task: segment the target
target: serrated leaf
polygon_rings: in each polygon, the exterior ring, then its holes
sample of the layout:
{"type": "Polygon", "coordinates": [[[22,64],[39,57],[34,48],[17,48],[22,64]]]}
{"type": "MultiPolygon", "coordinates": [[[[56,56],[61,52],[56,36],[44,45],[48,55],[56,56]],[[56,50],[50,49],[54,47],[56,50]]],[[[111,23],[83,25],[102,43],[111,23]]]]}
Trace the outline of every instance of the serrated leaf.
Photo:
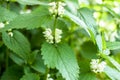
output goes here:
{"type": "Polygon", "coordinates": [[[28,5],[48,5],[48,3],[42,2],[38,0],[17,0],[17,2],[21,3],[19,4],[28,5]]]}
{"type": "Polygon", "coordinates": [[[60,44],[54,45],[46,43],[45,42],[42,46],[42,50],[41,48],[42,53],[41,54],[43,55],[44,63],[47,64],[48,67],[51,68],[55,68],[55,66],[66,80],[77,80],[79,71],[79,68],[77,62],[75,58],[75,56],[73,52],[70,47],[66,44],[60,44]]]}
{"type": "Polygon", "coordinates": [[[120,72],[119,72],[115,69],[108,66],[106,66],[106,69],[105,67],[104,71],[108,77],[112,80],[119,80],[120,78],[120,72]]]}
{"type": "Polygon", "coordinates": [[[5,26],[6,27],[1,30],[1,31],[5,31],[9,29],[24,29],[22,28],[31,29],[38,28],[45,24],[47,24],[51,18],[47,9],[45,8],[39,8],[39,9],[34,11],[33,13],[29,14],[20,15],[13,19],[9,24],[5,26]]]}
{"type": "Polygon", "coordinates": [[[8,25],[4,28],[2,29],[6,31],[6,30],[11,29],[23,29],[24,28],[29,29],[33,29],[41,27],[42,24],[46,23],[46,25],[50,16],[44,15],[45,16],[35,15],[29,14],[31,15],[22,15],[17,17],[12,21],[11,21],[9,25],[8,25]]]}
{"type": "Polygon", "coordinates": [[[5,8],[0,6],[0,22],[5,21],[10,21],[18,15],[16,14],[13,12],[12,12],[5,8]]]}
{"type": "Polygon", "coordinates": [[[22,68],[18,66],[11,66],[10,68],[9,66],[7,70],[6,68],[6,70],[3,74],[0,80],[19,80],[20,78],[21,76],[22,78],[23,73],[22,68]]]}
{"type": "Polygon", "coordinates": [[[39,75],[38,75],[34,73],[30,73],[25,75],[19,80],[40,80],[40,79],[39,75]]]}
{"type": "Polygon", "coordinates": [[[27,59],[28,54],[31,52],[30,45],[30,44],[24,35],[22,34],[18,31],[15,30],[12,32],[13,34],[12,38],[10,35],[9,36],[7,32],[3,32],[2,34],[2,38],[5,45],[11,50],[15,53],[20,57],[24,59],[27,59]]]}
{"type": "Polygon", "coordinates": [[[119,49],[120,49],[120,42],[107,42],[106,44],[108,49],[112,50],[119,49]]]}

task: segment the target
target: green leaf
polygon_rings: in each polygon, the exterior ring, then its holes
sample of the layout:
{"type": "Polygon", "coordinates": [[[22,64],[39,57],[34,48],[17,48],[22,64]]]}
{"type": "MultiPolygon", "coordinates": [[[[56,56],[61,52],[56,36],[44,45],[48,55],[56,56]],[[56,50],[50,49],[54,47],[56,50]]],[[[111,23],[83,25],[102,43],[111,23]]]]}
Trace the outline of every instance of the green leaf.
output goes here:
{"type": "Polygon", "coordinates": [[[75,23],[86,30],[88,33],[89,35],[89,31],[87,30],[87,26],[84,22],[84,21],[80,19],[80,18],[66,10],[64,14],[66,16],[69,18],[75,23]]]}
{"type": "Polygon", "coordinates": [[[102,51],[103,47],[102,43],[102,39],[101,35],[97,35],[96,37],[96,41],[99,51],[102,51]]]}
{"type": "Polygon", "coordinates": [[[17,2],[21,3],[19,4],[28,5],[48,5],[48,3],[42,2],[38,0],[17,0],[17,2]]]}
{"type": "Polygon", "coordinates": [[[120,64],[112,58],[108,56],[108,60],[116,67],[116,69],[120,71],[120,64]]]}
{"type": "Polygon", "coordinates": [[[115,69],[108,66],[106,66],[106,69],[105,67],[104,71],[108,77],[112,80],[119,80],[120,78],[120,72],[119,72],[115,69]]]}
{"type": "Polygon", "coordinates": [[[0,22],[5,21],[10,21],[18,15],[16,14],[13,12],[12,12],[5,8],[0,6],[0,22]]]}
{"type": "Polygon", "coordinates": [[[97,80],[96,75],[91,72],[87,72],[89,73],[81,73],[80,76],[79,80],[97,80]]]}
{"type": "Polygon", "coordinates": [[[70,11],[72,13],[76,15],[77,14],[77,10],[79,7],[78,0],[65,0],[65,1],[67,5],[67,7],[70,11]]]}
{"type": "Polygon", "coordinates": [[[89,29],[88,28],[89,33],[89,37],[90,36],[92,41],[95,43],[96,41],[94,33],[89,29]]]}
{"type": "Polygon", "coordinates": [[[119,71],[120,71],[120,64],[112,58],[111,57],[104,54],[101,54],[101,57],[105,58],[107,60],[111,63],[112,63],[113,66],[119,71]]]}
{"type": "Polygon", "coordinates": [[[28,55],[31,51],[30,44],[24,35],[22,34],[18,31],[15,30],[12,32],[13,34],[12,38],[10,35],[9,36],[7,32],[3,32],[2,34],[2,38],[5,45],[11,50],[15,53],[20,57],[24,59],[26,59],[28,55]]]}
{"type": "Polygon", "coordinates": [[[102,34],[102,47],[104,51],[107,47],[106,46],[106,44],[105,37],[103,33],[102,34]]]}
{"type": "Polygon", "coordinates": [[[120,49],[120,42],[107,42],[106,44],[108,49],[112,50],[119,49],[120,49]]]}
{"type": "Polygon", "coordinates": [[[15,54],[14,53],[10,53],[10,55],[9,55],[12,60],[17,64],[20,65],[22,65],[26,62],[24,60],[15,54]]]}
{"type": "Polygon", "coordinates": [[[30,73],[25,75],[19,80],[40,80],[40,79],[39,75],[38,75],[34,73],[30,73]]]}
{"type": "Polygon", "coordinates": [[[3,43],[4,42],[0,41],[0,47],[2,47],[3,43]]]}
{"type": "Polygon", "coordinates": [[[88,60],[81,60],[83,59],[79,60],[80,71],[81,73],[79,74],[83,73],[90,72],[90,61],[88,60]],[[85,63],[86,63],[86,64],[85,65],[85,63]]]}
{"type": "Polygon", "coordinates": [[[92,41],[88,41],[86,42],[81,45],[81,53],[84,58],[90,59],[97,58],[97,54],[96,56],[97,52],[97,47],[92,41]],[[89,46],[88,47],[88,45],[89,45],[89,46]]]}
{"type": "Polygon", "coordinates": [[[85,8],[81,8],[77,11],[79,11],[80,17],[85,23],[90,30],[94,33],[95,36],[96,34],[95,26],[96,27],[97,26],[95,20],[93,16],[93,11],[91,9],[85,8]]]}
{"type": "Polygon", "coordinates": [[[79,71],[79,68],[74,54],[70,47],[66,44],[58,44],[54,45],[46,43],[45,42],[42,46],[42,50],[41,48],[42,53],[41,54],[43,55],[44,63],[47,64],[48,67],[51,68],[55,68],[55,67],[59,70],[63,77],[67,80],[77,80],[79,71]]]}
{"type": "Polygon", "coordinates": [[[40,54],[36,54],[38,55],[36,56],[34,61],[32,65],[31,64],[31,68],[32,68],[37,71],[43,73],[45,73],[46,69],[46,66],[45,66],[41,56],[40,54]]]}
{"type": "Polygon", "coordinates": [[[30,14],[26,14],[20,15],[15,18],[7,25],[5,25],[7,26],[0,31],[7,31],[9,29],[24,29],[22,28],[31,29],[38,28],[45,24],[47,24],[51,19],[51,18],[47,9],[45,8],[40,8],[38,9],[34,11],[32,11],[34,12],[30,14]]]}
{"type": "Polygon", "coordinates": [[[1,78],[1,80],[19,80],[20,78],[21,76],[22,78],[23,73],[22,68],[18,66],[11,66],[10,68],[9,66],[7,70],[6,68],[6,70],[3,74],[1,78]]]}

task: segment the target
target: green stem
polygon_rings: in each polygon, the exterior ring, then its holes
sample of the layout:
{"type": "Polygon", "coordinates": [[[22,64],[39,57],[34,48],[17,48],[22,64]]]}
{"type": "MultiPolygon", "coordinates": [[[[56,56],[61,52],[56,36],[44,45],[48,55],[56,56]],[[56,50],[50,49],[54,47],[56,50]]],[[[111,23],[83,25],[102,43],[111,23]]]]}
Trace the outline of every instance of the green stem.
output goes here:
{"type": "Polygon", "coordinates": [[[55,44],[55,33],[57,20],[58,15],[55,15],[55,18],[53,28],[53,32],[54,42],[55,44]]]}
{"type": "Polygon", "coordinates": [[[104,59],[109,61],[109,57],[106,55],[102,53],[100,53],[100,57],[104,58],[104,59]]]}
{"type": "MultiPolygon", "coordinates": [[[[55,32],[56,26],[58,15],[58,10],[56,15],[55,13],[54,25],[53,26],[53,32],[54,42],[55,44],[55,32]]],[[[57,10],[58,8],[58,2],[57,4],[57,10]]]]}
{"type": "Polygon", "coordinates": [[[7,9],[11,8],[10,7],[9,3],[11,2],[7,1],[6,6],[7,9]]]}
{"type": "MultiPolygon", "coordinates": [[[[7,48],[6,50],[6,70],[8,68],[9,62],[9,52],[7,48]]],[[[6,3],[6,8],[9,9],[10,8],[9,1],[6,3]]]]}
{"type": "Polygon", "coordinates": [[[8,67],[9,63],[8,58],[9,60],[9,52],[7,48],[6,51],[6,61],[5,59],[6,63],[6,70],[8,67]]]}
{"type": "Polygon", "coordinates": [[[46,72],[44,80],[47,80],[47,78],[49,71],[49,67],[48,69],[47,67],[46,72]]]}

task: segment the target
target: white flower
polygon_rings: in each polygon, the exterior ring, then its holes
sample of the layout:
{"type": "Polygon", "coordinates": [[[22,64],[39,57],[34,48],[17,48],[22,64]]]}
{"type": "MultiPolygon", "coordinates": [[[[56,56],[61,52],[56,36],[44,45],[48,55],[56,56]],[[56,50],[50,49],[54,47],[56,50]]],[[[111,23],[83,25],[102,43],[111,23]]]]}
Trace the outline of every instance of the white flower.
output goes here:
{"type": "Polygon", "coordinates": [[[48,4],[50,5],[48,6],[56,7],[57,3],[56,5],[56,2],[52,2],[48,4]]]}
{"type": "Polygon", "coordinates": [[[8,35],[11,37],[13,37],[13,32],[8,32],[8,35]]]}
{"type": "Polygon", "coordinates": [[[105,49],[104,51],[103,49],[103,54],[108,55],[110,54],[110,50],[109,49],[105,49]]]}
{"type": "Polygon", "coordinates": [[[5,24],[9,24],[9,22],[7,20],[5,24]]]}
{"type": "Polygon", "coordinates": [[[56,28],[55,31],[55,36],[53,38],[52,30],[49,28],[47,28],[43,33],[45,38],[48,43],[54,43],[54,39],[55,39],[55,43],[59,43],[61,41],[62,35],[61,37],[62,31],[62,30],[56,28]]]}
{"type": "Polygon", "coordinates": [[[59,14],[57,15],[62,16],[64,14],[65,8],[64,10],[65,3],[59,2],[51,2],[50,4],[49,2],[50,9],[49,7],[49,12],[52,14],[59,14]]]}
{"type": "Polygon", "coordinates": [[[114,1],[113,4],[114,4],[114,8],[112,8],[115,13],[119,14],[120,12],[120,4],[116,1],[114,1]]]}
{"type": "Polygon", "coordinates": [[[106,40],[111,42],[116,41],[116,38],[119,38],[117,31],[112,31],[114,32],[109,32],[107,33],[106,31],[105,36],[105,38],[106,40]]]}
{"type": "Polygon", "coordinates": [[[56,2],[52,2],[48,4],[50,5],[49,12],[52,14],[57,14],[57,3],[56,2]]]}
{"type": "Polygon", "coordinates": [[[60,15],[64,14],[65,11],[64,6],[67,4],[60,2],[57,4],[59,4],[58,7],[59,5],[58,10],[58,15],[60,15]]]}
{"type": "Polygon", "coordinates": [[[98,4],[102,4],[104,2],[101,0],[96,0],[94,1],[98,4]]]}
{"type": "Polygon", "coordinates": [[[21,10],[20,13],[21,14],[27,14],[31,13],[31,10],[29,9],[25,10],[21,10]]]}
{"type": "Polygon", "coordinates": [[[55,31],[55,42],[58,43],[61,41],[62,35],[61,37],[62,31],[63,30],[57,29],[55,31]]]}
{"type": "Polygon", "coordinates": [[[54,39],[52,35],[52,32],[50,28],[47,28],[43,33],[45,38],[48,43],[53,43],[53,39],[54,39]]]}
{"type": "Polygon", "coordinates": [[[92,71],[96,73],[100,73],[104,71],[104,69],[106,66],[106,62],[102,61],[101,63],[99,59],[92,59],[90,63],[90,67],[92,71]]]}
{"type": "Polygon", "coordinates": [[[5,24],[1,22],[0,23],[0,29],[5,27],[5,24]]]}
{"type": "Polygon", "coordinates": [[[115,31],[111,33],[110,36],[110,41],[112,42],[116,40],[116,38],[118,38],[119,37],[117,31],[115,31]]]}
{"type": "Polygon", "coordinates": [[[47,80],[55,80],[52,78],[50,78],[50,74],[47,74],[47,80]]]}
{"type": "Polygon", "coordinates": [[[55,80],[53,78],[49,78],[46,80],[55,80]]]}
{"type": "Polygon", "coordinates": [[[106,62],[103,61],[98,64],[97,72],[103,72],[106,65],[106,62]]]}

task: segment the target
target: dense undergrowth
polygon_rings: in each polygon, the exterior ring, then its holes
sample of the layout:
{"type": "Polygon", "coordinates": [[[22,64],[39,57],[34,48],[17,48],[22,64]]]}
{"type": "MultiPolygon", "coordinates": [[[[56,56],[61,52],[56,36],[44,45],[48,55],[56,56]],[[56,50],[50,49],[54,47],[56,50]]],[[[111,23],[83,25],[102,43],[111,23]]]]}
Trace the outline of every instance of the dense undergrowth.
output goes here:
{"type": "Polygon", "coordinates": [[[0,80],[120,80],[120,58],[119,60],[120,54],[120,1],[118,0],[0,0],[0,80]]]}

